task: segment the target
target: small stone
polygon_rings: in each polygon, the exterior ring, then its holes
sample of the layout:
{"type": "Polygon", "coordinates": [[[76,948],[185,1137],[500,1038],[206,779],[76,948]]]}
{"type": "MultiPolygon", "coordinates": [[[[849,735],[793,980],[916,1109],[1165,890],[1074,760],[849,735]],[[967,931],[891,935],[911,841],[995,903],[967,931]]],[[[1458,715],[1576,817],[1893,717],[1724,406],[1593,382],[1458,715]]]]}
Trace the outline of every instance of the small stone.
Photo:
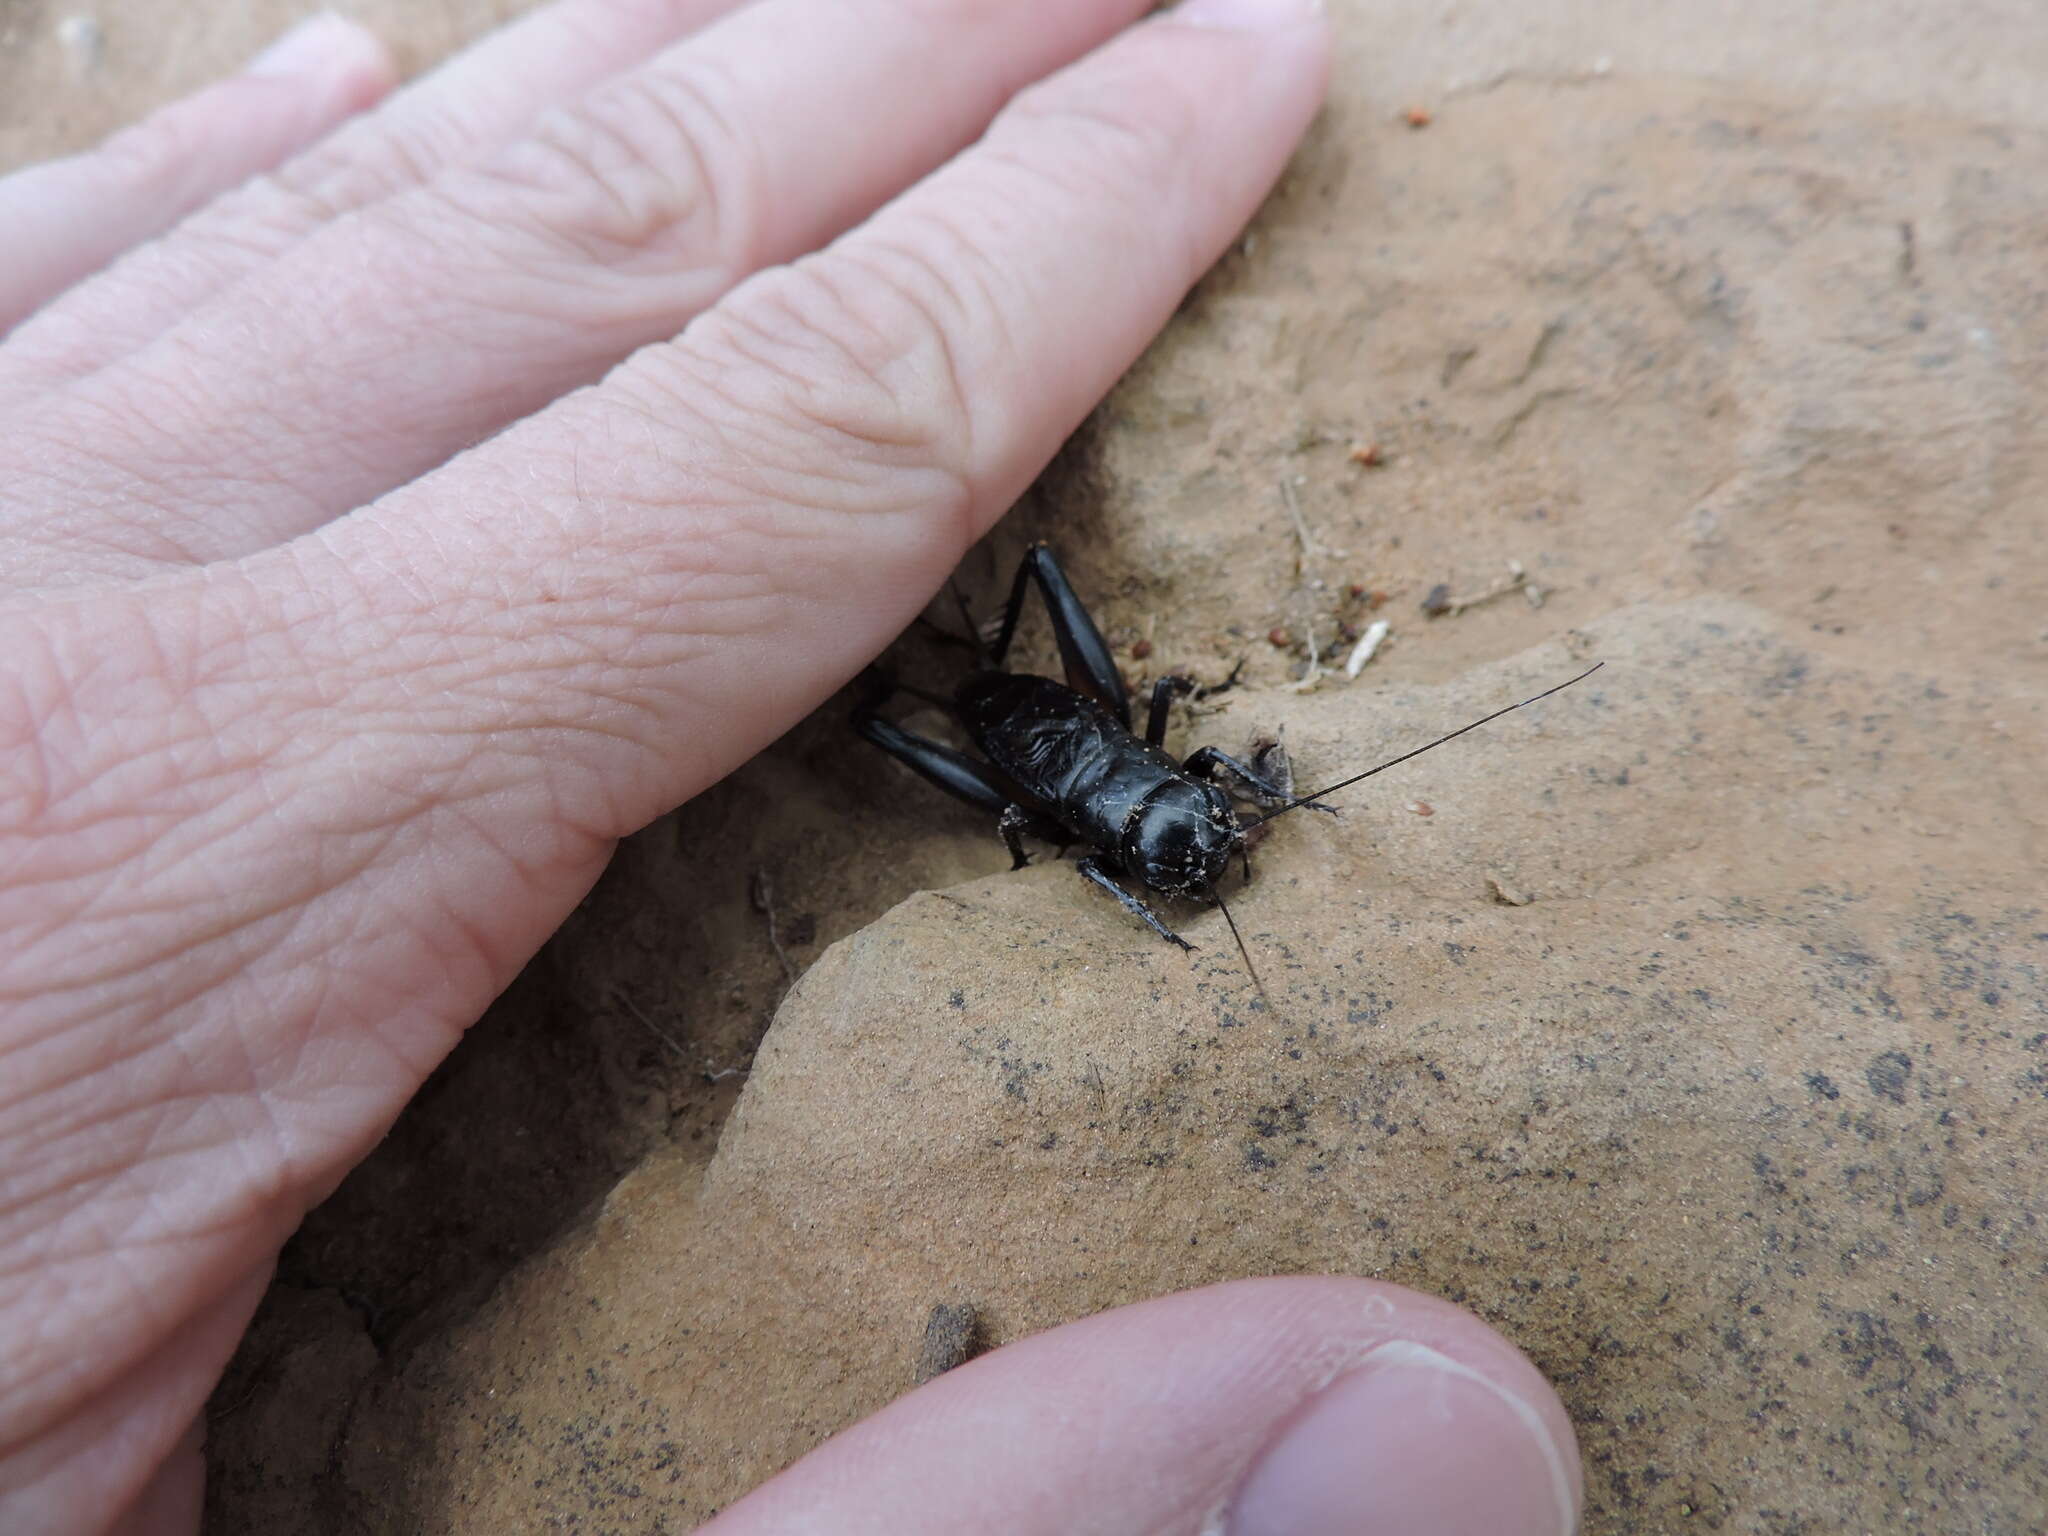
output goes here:
{"type": "Polygon", "coordinates": [[[1499,904],[1514,907],[1522,907],[1531,904],[1533,896],[1497,872],[1490,872],[1486,877],[1493,894],[1493,900],[1499,904]]]}
{"type": "Polygon", "coordinates": [[[982,1353],[987,1345],[978,1309],[971,1303],[933,1305],[927,1321],[914,1372],[914,1382],[920,1385],[982,1353]]]}

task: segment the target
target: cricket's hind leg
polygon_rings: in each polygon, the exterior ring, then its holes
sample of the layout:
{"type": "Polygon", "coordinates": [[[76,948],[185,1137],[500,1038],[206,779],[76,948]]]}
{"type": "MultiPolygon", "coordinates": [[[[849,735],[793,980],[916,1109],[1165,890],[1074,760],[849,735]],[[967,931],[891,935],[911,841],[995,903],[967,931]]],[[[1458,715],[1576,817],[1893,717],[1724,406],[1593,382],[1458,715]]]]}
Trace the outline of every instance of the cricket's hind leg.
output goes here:
{"type": "Polygon", "coordinates": [[[1021,561],[1006,602],[1002,624],[992,650],[992,661],[1000,668],[1014,637],[1028,589],[1034,580],[1045,603],[1062,660],[1066,685],[1103,703],[1128,729],[1131,720],[1129,694],[1109,647],[1049,548],[1042,542],[1031,545],[1021,561]]]}
{"type": "Polygon", "coordinates": [[[863,737],[942,790],[968,804],[1002,815],[1017,798],[987,765],[955,749],[916,734],[876,714],[864,710],[854,716],[854,728],[863,737]]]}
{"type": "Polygon", "coordinates": [[[1075,867],[1080,874],[1109,893],[1129,912],[1144,922],[1157,934],[1185,951],[1191,951],[1196,947],[1168,928],[1147,905],[1117,882],[1116,876],[1124,872],[1101,855],[1091,855],[1076,862],[1075,867]]]}
{"type": "Polygon", "coordinates": [[[1029,861],[1020,841],[1024,834],[1064,846],[1071,835],[1020,804],[1018,792],[990,766],[955,749],[911,732],[869,710],[859,711],[853,719],[857,733],[954,798],[998,815],[998,828],[1013,858],[1012,869],[1024,867],[1029,861]]]}

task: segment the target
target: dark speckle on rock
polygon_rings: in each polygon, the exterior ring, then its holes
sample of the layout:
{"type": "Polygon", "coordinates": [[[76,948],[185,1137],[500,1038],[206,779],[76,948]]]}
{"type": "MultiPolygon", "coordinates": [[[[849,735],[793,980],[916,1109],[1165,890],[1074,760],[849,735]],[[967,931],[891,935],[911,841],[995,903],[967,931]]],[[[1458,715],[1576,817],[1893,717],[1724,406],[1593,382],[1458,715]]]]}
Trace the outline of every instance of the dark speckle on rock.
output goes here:
{"type": "Polygon", "coordinates": [[[1878,1097],[1904,1105],[1906,1086],[1912,1070],[1912,1060],[1902,1052],[1893,1050],[1881,1053],[1872,1060],[1866,1070],[1866,1078],[1871,1092],[1878,1097]]]}

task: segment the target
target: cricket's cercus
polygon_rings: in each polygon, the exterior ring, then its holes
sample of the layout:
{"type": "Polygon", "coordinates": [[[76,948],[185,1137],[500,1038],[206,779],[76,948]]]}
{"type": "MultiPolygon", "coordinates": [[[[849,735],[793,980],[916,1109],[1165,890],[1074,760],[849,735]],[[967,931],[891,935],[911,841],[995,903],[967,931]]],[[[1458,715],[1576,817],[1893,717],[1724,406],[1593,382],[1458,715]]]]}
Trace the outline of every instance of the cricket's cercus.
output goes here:
{"type": "Polygon", "coordinates": [[[1016,869],[1029,863],[1022,841],[1026,835],[1065,849],[1079,842],[1092,849],[1075,867],[1163,938],[1185,950],[1193,949],[1120,881],[1133,880],[1162,894],[1215,903],[1223,912],[1248,967],[1252,962],[1215,885],[1234,855],[1244,856],[1249,829],[1302,806],[1337,813],[1321,799],[1583,680],[1600,666],[1310,795],[1295,797],[1255,769],[1205,745],[1178,762],[1162,747],[1172,701],[1193,688],[1192,679],[1170,674],[1154,683],[1143,739],[1132,730],[1129,694],[1108,646],[1045,544],[1028,550],[1016,574],[993,647],[970,631],[983,665],[964,680],[951,700],[887,681],[854,717],[858,732],[941,789],[995,815],[1016,869]],[[1001,670],[1032,582],[1047,604],[1066,682],[1001,670]],[[899,688],[948,710],[982,754],[982,760],[910,732],[875,712],[899,688]],[[1262,807],[1263,815],[1240,815],[1220,776],[1234,780],[1239,796],[1262,807]]]}

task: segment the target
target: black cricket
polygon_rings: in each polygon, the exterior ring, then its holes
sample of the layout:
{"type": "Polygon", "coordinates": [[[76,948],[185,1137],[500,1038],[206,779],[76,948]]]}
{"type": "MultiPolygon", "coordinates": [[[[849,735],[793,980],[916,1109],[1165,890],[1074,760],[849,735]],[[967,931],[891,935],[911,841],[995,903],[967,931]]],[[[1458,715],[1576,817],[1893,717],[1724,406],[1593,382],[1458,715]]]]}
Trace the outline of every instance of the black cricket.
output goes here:
{"type": "Polygon", "coordinates": [[[1132,730],[1129,694],[1108,646],[1046,544],[1033,544],[1019,566],[993,647],[969,624],[982,666],[963,680],[952,700],[901,688],[949,709],[986,761],[907,731],[875,712],[895,684],[854,715],[859,733],[947,793],[994,813],[1016,869],[1030,862],[1021,841],[1027,835],[1064,849],[1080,842],[1093,849],[1075,867],[1168,942],[1193,949],[1120,881],[1134,880],[1159,893],[1217,903],[1243,952],[1243,941],[1215,886],[1233,856],[1245,856],[1249,829],[1303,805],[1337,814],[1320,799],[1582,680],[1587,672],[1311,795],[1297,797],[1248,765],[1205,745],[1178,762],[1162,747],[1174,699],[1194,689],[1192,679],[1170,674],[1154,683],[1143,740],[1132,730]],[[1047,604],[1066,682],[1001,670],[1033,581],[1047,604]],[[1266,814],[1245,819],[1217,779],[1227,774],[1266,814]]]}

